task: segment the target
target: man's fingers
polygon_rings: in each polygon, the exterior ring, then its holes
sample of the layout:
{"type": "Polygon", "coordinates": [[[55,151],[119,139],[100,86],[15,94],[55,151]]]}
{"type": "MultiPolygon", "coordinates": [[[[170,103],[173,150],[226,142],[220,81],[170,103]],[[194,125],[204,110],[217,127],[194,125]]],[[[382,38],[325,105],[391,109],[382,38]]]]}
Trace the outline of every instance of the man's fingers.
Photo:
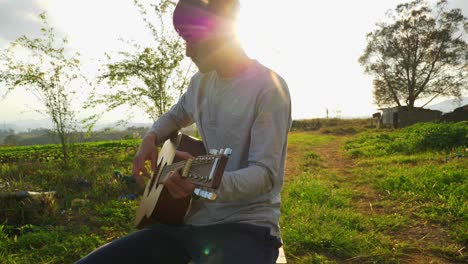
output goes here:
{"type": "Polygon", "coordinates": [[[156,172],[157,170],[158,153],[157,152],[153,152],[151,156],[150,162],[151,164],[151,168],[153,172],[156,172]]]}
{"type": "Polygon", "coordinates": [[[144,160],[142,161],[138,159],[134,159],[133,167],[132,170],[132,174],[133,178],[138,181],[142,181],[142,178],[140,174],[141,170],[145,167],[144,164],[144,160]]]}
{"type": "Polygon", "coordinates": [[[167,189],[173,198],[178,199],[188,196],[180,189],[179,189],[177,184],[173,181],[169,179],[164,182],[164,185],[167,189]]]}
{"type": "Polygon", "coordinates": [[[195,159],[195,157],[189,153],[187,152],[180,151],[176,151],[176,156],[180,159],[186,160],[191,159],[195,159]]]}
{"type": "Polygon", "coordinates": [[[196,186],[182,178],[178,172],[170,172],[167,178],[166,179],[164,184],[174,198],[182,198],[187,196],[191,194],[196,186]]]}
{"type": "Polygon", "coordinates": [[[141,171],[143,176],[149,178],[150,176],[150,175],[148,171],[144,165],[142,166],[140,171],[141,171]]]}
{"type": "Polygon", "coordinates": [[[184,191],[187,195],[191,193],[193,190],[195,186],[190,182],[183,178],[182,177],[178,171],[176,171],[173,173],[173,177],[172,177],[176,185],[184,191]]]}
{"type": "Polygon", "coordinates": [[[133,161],[132,175],[137,181],[144,182],[143,177],[141,176],[147,177],[151,176],[146,168],[145,163],[146,160],[150,160],[151,164],[151,169],[156,172],[157,162],[157,149],[155,145],[155,133],[148,133],[143,139],[141,143],[137,153],[134,158],[133,161]]]}
{"type": "Polygon", "coordinates": [[[139,176],[140,161],[139,160],[136,156],[133,161],[132,176],[135,177],[135,178],[139,176]]]}
{"type": "Polygon", "coordinates": [[[139,192],[144,192],[145,188],[145,182],[143,178],[141,177],[134,177],[138,187],[140,189],[139,192]]]}

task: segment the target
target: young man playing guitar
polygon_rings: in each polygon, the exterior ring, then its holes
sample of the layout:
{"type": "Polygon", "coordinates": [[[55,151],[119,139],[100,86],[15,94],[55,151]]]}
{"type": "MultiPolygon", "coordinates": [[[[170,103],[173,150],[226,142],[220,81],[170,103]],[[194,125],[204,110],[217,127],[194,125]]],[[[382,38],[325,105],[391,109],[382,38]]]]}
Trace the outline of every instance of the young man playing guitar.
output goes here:
{"type": "MultiPolygon", "coordinates": [[[[149,175],[144,165],[146,159],[151,161],[152,169],[156,171],[158,157],[157,146],[165,141],[172,132],[195,123],[206,149],[232,148],[232,154],[229,158],[217,194],[217,198],[214,202],[203,198],[193,198],[183,225],[173,225],[155,224],[105,245],[78,262],[81,263],[199,263],[266,263],[275,263],[281,243],[278,223],[280,214],[280,192],[282,191],[288,132],[291,125],[291,106],[289,92],[285,81],[278,75],[246,55],[237,39],[234,27],[238,9],[238,0],[180,0],[175,8],[173,19],[175,29],[186,42],[186,54],[197,66],[200,71],[193,76],[186,92],[171,109],[157,120],[143,140],[134,160],[133,177],[144,186],[143,176],[149,175]]],[[[165,179],[164,186],[173,198],[182,198],[193,195],[195,187],[192,183],[182,178],[179,171],[172,171],[165,179]]],[[[190,158],[190,153],[178,153],[180,157],[190,158]]]]}

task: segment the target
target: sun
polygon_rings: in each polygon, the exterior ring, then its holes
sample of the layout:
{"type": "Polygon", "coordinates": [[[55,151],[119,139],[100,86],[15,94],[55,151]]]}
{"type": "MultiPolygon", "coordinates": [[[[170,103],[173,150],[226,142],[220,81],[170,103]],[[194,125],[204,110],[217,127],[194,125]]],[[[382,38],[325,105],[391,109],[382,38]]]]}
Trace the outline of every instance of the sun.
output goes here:
{"type": "Polygon", "coordinates": [[[281,13],[278,5],[270,4],[266,1],[242,1],[241,4],[240,11],[237,23],[237,32],[239,40],[246,52],[251,58],[255,58],[269,66],[272,66],[284,62],[281,53],[282,48],[286,45],[290,45],[285,43],[286,39],[278,37],[284,34],[285,26],[284,19],[278,19],[277,15],[281,13]],[[268,5],[268,12],[261,12],[265,9],[265,5],[268,5]]]}

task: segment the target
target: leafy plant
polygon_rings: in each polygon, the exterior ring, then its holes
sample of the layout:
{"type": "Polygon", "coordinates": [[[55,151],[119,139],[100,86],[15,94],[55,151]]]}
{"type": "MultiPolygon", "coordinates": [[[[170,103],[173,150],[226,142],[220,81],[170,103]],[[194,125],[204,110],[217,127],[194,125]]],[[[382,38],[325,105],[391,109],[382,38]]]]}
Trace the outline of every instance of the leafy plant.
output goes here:
{"type": "MultiPolygon", "coordinates": [[[[137,43],[132,43],[133,51],[121,51],[113,58],[107,53],[108,61],[100,71],[98,79],[99,84],[106,82],[110,89],[101,94],[94,93],[88,102],[86,107],[93,107],[99,105],[105,105],[108,112],[124,104],[142,109],[153,121],[167,111],[177,97],[181,95],[188,84],[188,74],[192,73],[190,67],[183,67],[184,51],[185,47],[173,29],[167,24],[171,17],[174,1],[164,0],[154,4],[145,5],[139,0],[135,0],[135,4],[143,18],[144,23],[153,36],[154,43],[149,47],[144,47],[137,43]]],[[[90,127],[100,118],[100,113],[86,119],[90,127]]]]}
{"type": "Polygon", "coordinates": [[[38,112],[47,115],[52,119],[54,126],[54,130],[58,137],[61,145],[61,151],[63,164],[67,167],[69,159],[69,145],[71,141],[70,133],[75,129],[75,112],[72,110],[71,103],[74,93],[70,88],[70,84],[84,80],[84,76],[80,75],[80,66],[79,53],[75,53],[71,55],[64,49],[68,42],[66,38],[59,40],[56,36],[55,29],[48,24],[45,13],[41,13],[40,17],[45,27],[41,29],[42,37],[33,39],[26,36],[22,36],[10,44],[9,48],[0,53],[0,83],[4,83],[6,90],[4,96],[13,90],[21,87],[26,89],[42,103],[45,109],[37,109],[38,112]]]}
{"type": "Polygon", "coordinates": [[[390,154],[399,153],[404,153],[409,154],[427,151],[450,151],[456,148],[462,148],[468,146],[468,121],[456,123],[419,123],[392,133],[388,132],[373,132],[364,133],[355,139],[348,141],[344,147],[348,150],[348,154],[354,157],[364,156],[369,157],[378,157],[390,154]]]}

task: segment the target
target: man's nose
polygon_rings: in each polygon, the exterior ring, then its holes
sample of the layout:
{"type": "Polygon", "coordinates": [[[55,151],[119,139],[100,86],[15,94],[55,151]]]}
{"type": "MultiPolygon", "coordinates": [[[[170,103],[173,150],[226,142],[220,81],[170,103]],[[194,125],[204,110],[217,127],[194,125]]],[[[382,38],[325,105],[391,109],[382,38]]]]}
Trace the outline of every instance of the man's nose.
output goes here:
{"type": "Polygon", "coordinates": [[[188,43],[186,43],[186,56],[191,58],[195,55],[194,52],[195,54],[193,47],[188,43]]]}

